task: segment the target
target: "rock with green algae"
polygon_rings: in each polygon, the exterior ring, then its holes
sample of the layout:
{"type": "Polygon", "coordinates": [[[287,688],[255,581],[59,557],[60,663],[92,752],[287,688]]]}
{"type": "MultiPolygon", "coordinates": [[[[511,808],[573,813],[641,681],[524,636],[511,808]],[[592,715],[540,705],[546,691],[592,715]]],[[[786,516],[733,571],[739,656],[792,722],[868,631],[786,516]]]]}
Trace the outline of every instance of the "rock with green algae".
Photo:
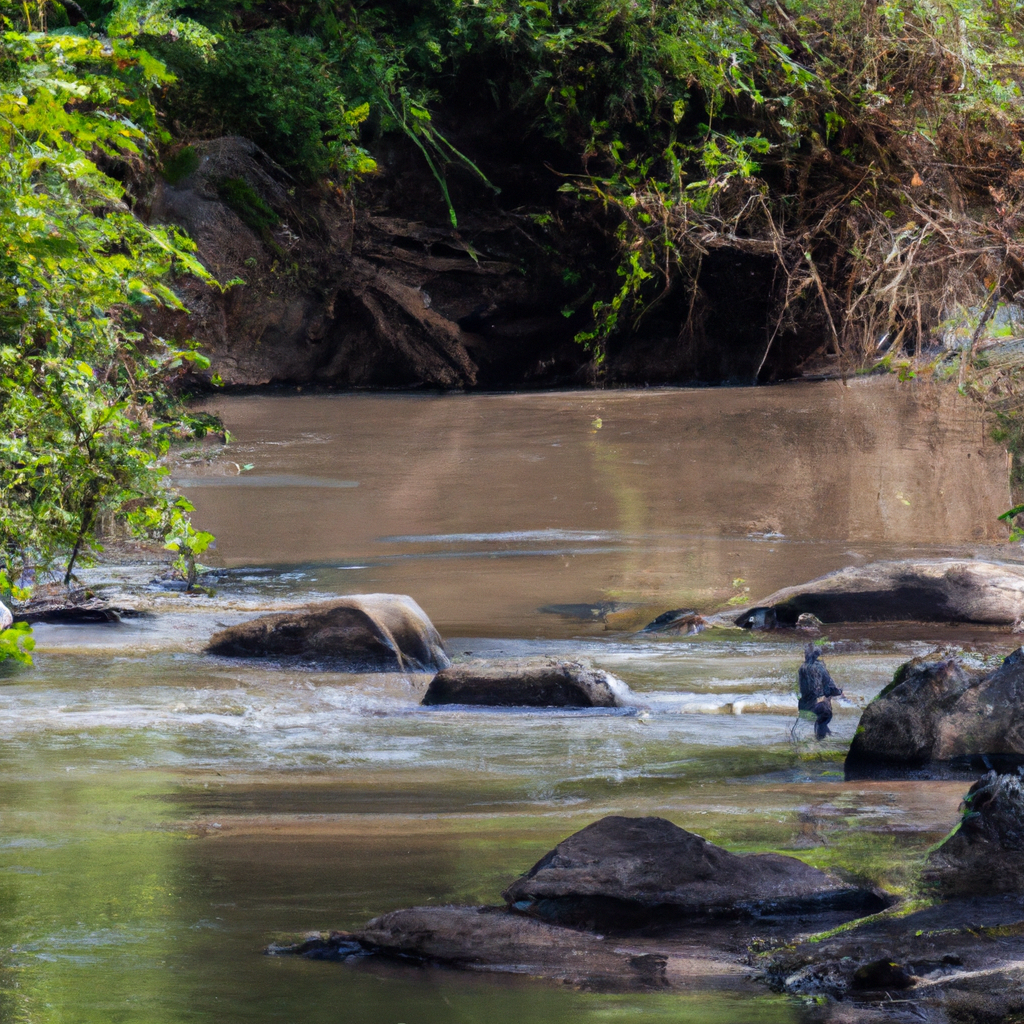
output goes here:
{"type": "Polygon", "coordinates": [[[928,858],[925,879],[934,883],[947,895],[984,894],[1011,892],[1024,894],[1024,787],[1018,774],[1001,774],[991,771],[974,783],[965,797],[963,817],[958,828],[928,858]]]}
{"type": "Polygon", "coordinates": [[[968,667],[958,658],[935,656],[914,659],[897,669],[893,681],[866,707],[846,759],[845,770],[848,778],[902,775],[914,772],[975,771],[990,768],[1015,768],[1024,764],[1024,649],[1018,648],[994,671],[968,667]]]}
{"type": "Polygon", "coordinates": [[[897,907],[825,935],[797,936],[794,943],[757,957],[767,982],[775,990],[827,1002],[836,1001],[851,1009],[872,1007],[885,1010],[890,1019],[900,1020],[905,1009],[912,1008],[913,1019],[941,1024],[1003,1020],[1024,1009],[1024,907],[1018,894],[950,898],[915,909],[897,907]]]}
{"type": "Polygon", "coordinates": [[[923,892],[934,897],[918,909],[898,907],[826,935],[809,938],[773,955],[766,974],[773,987],[797,995],[870,1003],[882,998],[894,1013],[910,999],[919,1020],[949,1022],[1015,1019],[1024,1007],[1024,788],[1018,775],[989,772],[972,786],[964,800],[964,815],[957,830],[930,854],[922,874],[923,892]]]}

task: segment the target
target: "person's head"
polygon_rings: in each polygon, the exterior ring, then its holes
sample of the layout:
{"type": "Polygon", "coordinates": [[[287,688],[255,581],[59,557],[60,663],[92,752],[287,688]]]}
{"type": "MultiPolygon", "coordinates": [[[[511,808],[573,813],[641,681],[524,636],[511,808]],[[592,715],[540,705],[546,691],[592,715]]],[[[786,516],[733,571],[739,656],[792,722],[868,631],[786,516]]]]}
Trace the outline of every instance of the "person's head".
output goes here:
{"type": "Polygon", "coordinates": [[[808,643],[805,648],[805,662],[815,662],[820,656],[820,650],[812,643],[808,643]]]}

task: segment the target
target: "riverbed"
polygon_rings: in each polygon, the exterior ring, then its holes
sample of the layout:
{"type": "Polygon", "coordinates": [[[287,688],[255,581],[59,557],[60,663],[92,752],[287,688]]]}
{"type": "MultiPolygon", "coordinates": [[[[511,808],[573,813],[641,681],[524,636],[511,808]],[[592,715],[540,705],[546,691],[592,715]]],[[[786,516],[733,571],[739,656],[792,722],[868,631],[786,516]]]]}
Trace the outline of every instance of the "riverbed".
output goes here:
{"type": "Polygon", "coordinates": [[[660,390],[489,395],[236,395],[210,401],[233,437],[226,449],[188,452],[174,463],[175,482],[196,506],[195,523],[217,535],[212,596],[187,597],[153,584],[155,565],[100,566],[84,574],[91,582],[129,590],[151,614],[113,626],[38,627],[36,667],[0,676],[0,1022],[356,1022],[364,1024],[500,1021],[800,1021],[808,1008],[743,976],[698,984],[691,994],[582,991],[535,979],[368,962],[354,966],[263,957],[261,949],[277,936],[356,925],[397,906],[488,902],[558,840],[604,814],[658,814],[737,851],[782,850],[856,879],[907,893],[927,849],[953,827],[964,783],[843,782],[841,761],[862,709],[904,659],[944,646],[990,662],[1018,645],[1008,630],[940,625],[827,628],[824,659],[845,693],[827,743],[792,742],[795,676],[807,635],[714,630],[695,637],[654,637],[634,632],[666,608],[735,609],[778,588],[878,558],[977,556],[1022,561],[996,516],[1010,506],[1006,452],[992,441],[977,406],[948,389],[876,378],[751,389],[660,390]],[[406,592],[424,607],[457,658],[531,654],[582,656],[624,678],[648,706],[646,711],[476,710],[419,707],[428,675],[353,675],[205,657],[201,646],[219,626],[338,593],[406,592]]]}

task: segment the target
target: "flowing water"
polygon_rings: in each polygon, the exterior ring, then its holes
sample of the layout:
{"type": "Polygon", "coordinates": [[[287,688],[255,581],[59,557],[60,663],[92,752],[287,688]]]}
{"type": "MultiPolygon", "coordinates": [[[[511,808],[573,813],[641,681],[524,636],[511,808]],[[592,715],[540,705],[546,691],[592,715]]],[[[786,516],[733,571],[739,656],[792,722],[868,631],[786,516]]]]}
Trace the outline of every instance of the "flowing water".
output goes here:
{"type": "Polygon", "coordinates": [[[89,579],[131,589],[152,614],[113,626],[38,627],[36,667],[0,675],[0,1022],[352,1022],[356,1024],[534,1021],[802,1021],[806,1007],[741,978],[685,993],[604,994],[527,978],[365,962],[361,967],[263,957],[260,949],[280,934],[356,926],[397,906],[488,902],[558,840],[606,813],[659,814],[736,850],[783,850],[857,879],[907,892],[928,847],[953,826],[963,783],[844,783],[841,760],[862,708],[907,657],[950,644],[988,661],[1016,646],[1007,630],[940,626],[853,626],[829,630],[825,659],[846,694],[824,746],[791,742],[795,675],[806,636],[713,630],[694,638],[635,636],[635,630],[669,607],[733,607],[833,569],[881,558],[955,554],[1020,559],[995,517],[1009,505],[1006,453],[991,442],[977,408],[948,390],[874,379],[754,389],[465,396],[400,395],[228,396],[211,403],[234,437],[226,452],[186,453],[174,473],[201,526],[217,533],[215,597],[187,597],[151,584],[153,564],[91,569],[89,579]],[[204,657],[202,643],[220,625],[337,593],[410,593],[432,617],[456,657],[538,653],[583,656],[623,677],[650,708],[646,712],[419,708],[428,676],[341,674],[204,657]]]}

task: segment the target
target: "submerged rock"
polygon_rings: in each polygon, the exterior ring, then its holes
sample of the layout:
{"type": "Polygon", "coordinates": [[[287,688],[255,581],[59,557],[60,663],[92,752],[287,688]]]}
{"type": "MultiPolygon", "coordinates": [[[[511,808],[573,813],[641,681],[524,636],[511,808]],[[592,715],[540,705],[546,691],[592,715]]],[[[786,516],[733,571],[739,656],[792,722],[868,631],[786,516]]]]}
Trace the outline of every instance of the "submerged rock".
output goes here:
{"type": "Polygon", "coordinates": [[[884,908],[886,900],[878,894],[851,886],[792,857],[770,854],[735,855],[661,818],[608,816],[584,828],[559,844],[502,894],[508,903],[521,912],[558,924],[596,928],[634,928],[697,916],[762,916],[843,909],[867,913],[884,908]]]}
{"type": "Polygon", "coordinates": [[[632,603],[616,601],[603,601],[590,604],[577,603],[573,604],[548,604],[537,609],[540,614],[550,614],[578,621],[606,622],[608,617],[631,611],[638,606],[632,603]]]}
{"type": "Polygon", "coordinates": [[[13,616],[9,609],[0,601],[0,629],[8,629],[13,623],[13,616]]]}
{"type": "Polygon", "coordinates": [[[368,955],[370,951],[351,933],[334,930],[328,933],[311,933],[298,942],[284,943],[273,942],[263,950],[268,955],[292,955],[314,960],[346,961],[368,955]]]}
{"type": "Polygon", "coordinates": [[[374,919],[359,931],[315,935],[289,945],[273,944],[265,952],[353,963],[369,955],[442,964],[457,968],[534,975],[602,991],[642,991],[692,987],[696,981],[704,987],[749,985],[749,968],[735,951],[723,948],[723,943],[688,940],[672,945],[647,943],[632,937],[626,946],[611,938],[547,924],[502,907],[447,907],[418,907],[395,911],[374,919]]]}
{"type": "Polygon", "coordinates": [[[609,673],[593,668],[583,662],[548,659],[522,659],[505,662],[474,661],[457,664],[443,670],[431,682],[422,700],[423,705],[456,704],[490,706],[574,707],[599,707],[604,708],[636,706],[638,701],[626,683],[609,673]]]}
{"type": "Polygon", "coordinates": [[[935,767],[957,770],[1011,768],[1024,764],[1024,649],[1018,648],[994,671],[970,669],[954,658],[917,658],[898,668],[893,680],[865,710],[846,759],[846,777],[870,777],[935,767]]]}
{"type": "Polygon", "coordinates": [[[986,894],[1008,892],[1024,892],[1024,788],[1018,775],[1000,775],[992,770],[975,783],[964,798],[964,814],[958,829],[929,856],[925,878],[938,884],[945,894],[986,894]]]}
{"type": "Polygon", "coordinates": [[[412,598],[402,595],[370,594],[349,596],[295,611],[266,615],[222,630],[212,637],[207,648],[207,653],[240,657],[297,657],[330,659],[348,671],[436,671],[450,666],[441,638],[424,612],[412,598]]]}
{"type": "Polygon", "coordinates": [[[880,562],[839,570],[807,583],[777,591],[755,607],[745,610],[734,622],[744,628],[767,628],[796,625],[803,615],[810,615],[825,623],[860,621],[945,621],[1011,625],[1024,615],[1024,566],[984,561],[946,560],[880,562]]]}
{"type": "Polygon", "coordinates": [[[657,633],[687,635],[695,635],[707,628],[708,623],[699,613],[693,610],[675,609],[663,613],[642,629],[641,633],[657,633]]]}

